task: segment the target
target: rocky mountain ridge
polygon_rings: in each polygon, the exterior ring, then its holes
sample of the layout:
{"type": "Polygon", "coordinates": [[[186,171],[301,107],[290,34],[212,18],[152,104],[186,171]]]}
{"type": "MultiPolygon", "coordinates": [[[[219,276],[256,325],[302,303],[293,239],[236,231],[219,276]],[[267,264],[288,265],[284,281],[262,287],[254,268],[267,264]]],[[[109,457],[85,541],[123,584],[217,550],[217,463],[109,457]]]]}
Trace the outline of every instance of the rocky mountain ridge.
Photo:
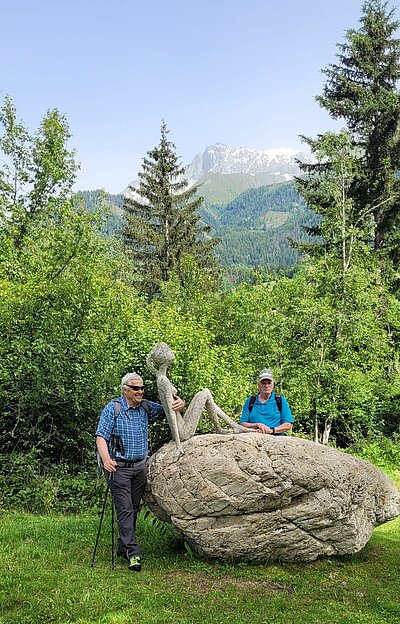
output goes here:
{"type": "Polygon", "coordinates": [[[228,146],[221,143],[216,144],[207,146],[202,154],[197,154],[185,170],[185,176],[190,184],[194,184],[203,177],[212,174],[245,174],[249,176],[256,176],[261,173],[266,174],[276,183],[290,180],[301,173],[298,162],[312,162],[311,154],[304,152],[298,152],[290,148],[282,148],[262,150],[243,147],[237,148],[228,146]]]}
{"type": "MultiPolygon", "coordinates": [[[[199,187],[199,194],[212,203],[225,203],[231,201],[236,197],[247,190],[267,185],[272,185],[290,181],[301,174],[299,162],[309,163],[315,160],[310,153],[300,152],[290,148],[281,148],[261,150],[244,147],[236,148],[220,143],[207,146],[202,154],[197,154],[185,168],[184,177],[188,182],[189,186],[195,185],[199,187]]],[[[123,194],[131,197],[139,183],[139,179],[131,181],[130,187],[124,189],[123,194]]]]}

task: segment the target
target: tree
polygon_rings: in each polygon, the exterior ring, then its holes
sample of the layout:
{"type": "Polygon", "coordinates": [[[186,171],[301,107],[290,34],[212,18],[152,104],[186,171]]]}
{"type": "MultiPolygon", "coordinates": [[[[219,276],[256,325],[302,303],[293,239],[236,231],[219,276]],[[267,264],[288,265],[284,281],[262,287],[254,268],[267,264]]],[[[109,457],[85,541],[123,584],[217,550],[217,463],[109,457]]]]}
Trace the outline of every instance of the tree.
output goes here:
{"type": "Polygon", "coordinates": [[[123,232],[123,239],[129,254],[136,266],[138,286],[143,291],[152,296],[159,294],[161,283],[169,279],[173,271],[179,272],[180,259],[187,254],[192,255],[200,267],[207,271],[216,274],[216,258],[213,251],[218,241],[210,236],[210,227],[201,223],[197,212],[204,199],[197,196],[195,187],[189,188],[184,176],[184,168],[179,164],[175,145],[167,139],[168,131],[164,121],[161,126],[161,137],[159,145],[148,152],[144,159],[138,187],[130,186],[130,196],[125,198],[124,207],[126,220],[123,232]]]}
{"type": "Polygon", "coordinates": [[[79,463],[93,448],[93,432],[97,415],[103,401],[107,398],[114,380],[120,376],[122,342],[129,330],[127,325],[132,313],[135,292],[121,281],[124,266],[109,242],[96,235],[97,218],[73,201],[72,186],[76,169],[72,153],[67,149],[68,125],[58,111],[47,112],[36,134],[31,135],[22,123],[18,121],[10,97],[6,99],[0,115],[0,200],[0,370],[0,400],[2,407],[0,426],[0,445],[5,453],[35,451],[46,461],[57,462],[63,459],[79,463]]]}
{"type": "Polygon", "coordinates": [[[71,196],[71,189],[75,179],[78,166],[75,162],[73,152],[67,149],[67,142],[70,137],[69,127],[64,117],[56,109],[48,111],[35,134],[31,136],[23,124],[16,119],[16,111],[11,98],[7,96],[0,111],[0,123],[4,129],[4,133],[0,138],[0,149],[4,158],[0,173],[0,225],[8,226],[8,230],[11,234],[16,248],[20,248],[31,226],[53,220],[67,198],[71,196]]]}
{"type": "MultiPolygon", "coordinates": [[[[325,108],[334,119],[344,119],[347,126],[350,150],[352,156],[353,178],[348,189],[348,198],[353,202],[352,221],[366,241],[371,238],[370,222],[373,222],[372,243],[376,251],[384,251],[395,263],[399,264],[400,184],[398,174],[400,167],[400,95],[397,88],[400,75],[400,41],[393,36],[400,23],[394,19],[394,10],[388,10],[388,3],[380,0],[367,0],[363,6],[359,30],[349,29],[344,44],[339,44],[338,63],[330,65],[322,71],[328,77],[321,95],[315,99],[325,108]]],[[[311,177],[329,169],[329,157],[316,165],[306,165],[302,167],[311,177]]],[[[330,218],[326,213],[323,218],[330,218]]]]}
{"type": "Polygon", "coordinates": [[[348,130],[343,130],[339,133],[327,132],[316,139],[304,138],[317,158],[318,164],[305,165],[311,175],[305,178],[297,180],[297,186],[311,209],[321,217],[320,224],[305,228],[309,234],[321,236],[321,240],[318,244],[294,243],[294,246],[316,259],[327,254],[338,259],[343,286],[343,296],[345,296],[344,286],[346,274],[355,259],[370,250],[364,241],[370,238],[372,231],[369,208],[356,209],[355,200],[352,196],[352,189],[357,175],[358,167],[357,156],[348,130]]]}

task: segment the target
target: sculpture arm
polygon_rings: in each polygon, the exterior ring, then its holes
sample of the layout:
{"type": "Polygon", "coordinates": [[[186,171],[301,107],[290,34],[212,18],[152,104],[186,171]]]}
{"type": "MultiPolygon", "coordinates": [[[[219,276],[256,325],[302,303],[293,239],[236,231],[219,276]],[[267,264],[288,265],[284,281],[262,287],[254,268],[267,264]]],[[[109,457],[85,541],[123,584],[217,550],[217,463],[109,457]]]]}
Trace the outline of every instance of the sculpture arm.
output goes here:
{"type": "Polygon", "coordinates": [[[184,402],[175,395],[176,390],[166,376],[158,374],[157,379],[157,385],[161,403],[167,418],[173,438],[179,451],[182,451],[180,442],[181,440],[177,418],[177,410],[174,410],[173,406],[184,402]]]}

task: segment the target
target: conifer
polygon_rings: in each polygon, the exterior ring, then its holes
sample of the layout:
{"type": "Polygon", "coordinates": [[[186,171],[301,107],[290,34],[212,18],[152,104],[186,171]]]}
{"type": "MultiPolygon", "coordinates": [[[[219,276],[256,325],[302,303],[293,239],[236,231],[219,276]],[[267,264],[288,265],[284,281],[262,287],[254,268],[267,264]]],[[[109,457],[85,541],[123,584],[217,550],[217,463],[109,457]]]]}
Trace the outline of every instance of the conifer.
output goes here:
{"type": "MultiPolygon", "coordinates": [[[[327,78],[322,95],[316,98],[320,105],[327,110],[333,119],[344,119],[350,139],[348,152],[352,157],[351,172],[352,182],[348,191],[348,198],[353,204],[352,212],[353,224],[366,241],[371,243],[375,251],[387,253],[397,265],[399,261],[400,190],[398,173],[400,169],[400,95],[398,89],[400,74],[400,40],[394,36],[400,23],[394,19],[394,10],[390,10],[387,3],[380,0],[367,0],[363,6],[359,30],[351,29],[347,31],[344,43],[338,45],[337,63],[330,65],[322,71],[327,78]]],[[[325,158],[316,165],[303,165],[302,170],[309,175],[309,181],[299,182],[300,190],[305,197],[308,191],[314,191],[319,177],[331,172],[329,157],[325,158]]],[[[315,140],[305,139],[311,147],[320,146],[324,135],[315,140]]],[[[329,218],[329,210],[322,204],[320,213],[324,219],[329,218]]],[[[320,234],[318,227],[314,233],[320,234]]]]}
{"type": "Polygon", "coordinates": [[[136,269],[138,289],[153,297],[158,294],[162,283],[168,281],[174,271],[179,275],[179,264],[184,255],[191,255],[205,271],[217,274],[217,261],[213,251],[219,241],[210,235],[210,227],[202,223],[198,211],[203,201],[195,187],[190,187],[184,176],[184,167],[180,166],[175,144],[168,140],[168,130],[164,120],[161,126],[161,137],[158,146],[148,151],[139,174],[139,186],[129,186],[130,194],[124,200],[125,224],[123,231],[123,240],[136,269]]]}

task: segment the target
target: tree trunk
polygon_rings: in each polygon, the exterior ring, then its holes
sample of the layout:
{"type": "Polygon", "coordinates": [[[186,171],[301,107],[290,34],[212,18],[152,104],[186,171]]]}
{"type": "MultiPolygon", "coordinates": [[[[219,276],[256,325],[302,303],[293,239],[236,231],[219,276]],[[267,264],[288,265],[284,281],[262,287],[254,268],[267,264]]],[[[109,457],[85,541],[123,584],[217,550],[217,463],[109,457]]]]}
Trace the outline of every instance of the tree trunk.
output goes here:
{"type": "Polygon", "coordinates": [[[324,445],[327,445],[329,440],[330,433],[332,425],[332,418],[329,418],[325,420],[324,425],[324,429],[322,433],[321,443],[324,445]]]}
{"type": "Polygon", "coordinates": [[[314,412],[314,442],[319,443],[319,437],[318,420],[317,416],[314,412]]]}

